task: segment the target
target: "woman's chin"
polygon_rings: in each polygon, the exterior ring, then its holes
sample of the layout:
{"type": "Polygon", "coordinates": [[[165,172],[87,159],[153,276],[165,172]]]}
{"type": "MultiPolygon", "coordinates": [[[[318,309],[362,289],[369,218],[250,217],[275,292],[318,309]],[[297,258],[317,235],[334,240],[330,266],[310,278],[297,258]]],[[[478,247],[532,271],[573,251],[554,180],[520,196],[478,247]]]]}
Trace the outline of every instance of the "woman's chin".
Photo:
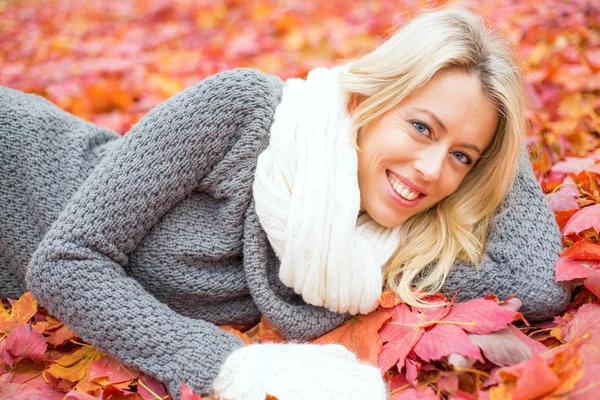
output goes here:
{"type": "Polygon", "coordinates": [[[378,223],[378,224],[387,228],[394,228],[402,224],[405,220],[409,219],[405,216],[395,215],[389,211],[387,212],[376,211],[372,213],[366,210],[374,221],[378,223]]]}

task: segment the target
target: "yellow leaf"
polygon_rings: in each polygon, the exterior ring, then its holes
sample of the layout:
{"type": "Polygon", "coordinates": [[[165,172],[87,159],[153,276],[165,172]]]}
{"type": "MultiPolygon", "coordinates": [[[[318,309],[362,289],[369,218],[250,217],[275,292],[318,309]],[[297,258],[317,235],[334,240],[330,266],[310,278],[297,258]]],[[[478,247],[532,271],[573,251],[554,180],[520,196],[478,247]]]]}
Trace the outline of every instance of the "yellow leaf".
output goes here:
{"type": "Polygon", "coordinates": [[[148,84],[151,90],[155,93],[162,98],[167,98],[179,92],[184,89],[184,85],[179,81],[158,73],[154,73],[149,75],[147,79],[148,84]]]}
{"type": "Polygon", "coordinates": [[[10,309],[6,309],[0,302],[0,332],[8,334],[15,328],[25,324],[36,314],[38,305],[36,300],[30,292],[26,292],[16,301],[10,309]]]}
{"type": "Polygon", "coordinates": [[[47,369],[47,372],[60,379],[66,379],[72,382],[78,382],[88,374],[90,365],[93,361],[97,360],[103,356],[103,353],[102,353],[91,346],[84,346],[73,353],[62,357],[47,369]]]}

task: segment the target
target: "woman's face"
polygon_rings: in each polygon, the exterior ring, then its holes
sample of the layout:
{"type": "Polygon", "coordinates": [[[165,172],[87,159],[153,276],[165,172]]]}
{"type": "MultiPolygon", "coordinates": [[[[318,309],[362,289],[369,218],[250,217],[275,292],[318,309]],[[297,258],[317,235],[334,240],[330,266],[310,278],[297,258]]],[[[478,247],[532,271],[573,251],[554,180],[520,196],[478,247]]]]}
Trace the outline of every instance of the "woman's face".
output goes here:
{"type": "MultiPolygon", "coordinates": [[[[362,128],[358,136],[358,145],[362,151],[358,151],[358,181],[361,194],[361,211],[365,211],[379,224],[388,227],[398,226],[410,217],[430,208],[455,191],[492,139],[498,122],[498,115],[493,105],[483,93],[478,78],[459,69],[450,69],[438,72],[426,85],[375,121],[362,128]]],[[[350,113],[356,103],[351,100],[350,113]]]]}

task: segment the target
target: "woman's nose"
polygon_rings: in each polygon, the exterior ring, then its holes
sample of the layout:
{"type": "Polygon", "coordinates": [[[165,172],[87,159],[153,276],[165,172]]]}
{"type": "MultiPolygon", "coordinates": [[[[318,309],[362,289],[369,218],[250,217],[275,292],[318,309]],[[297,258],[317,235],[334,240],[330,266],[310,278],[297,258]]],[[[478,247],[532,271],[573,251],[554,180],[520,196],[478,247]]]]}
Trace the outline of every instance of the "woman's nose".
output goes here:
{"type": "Polygon", "coordinates": [[[446,155],[446,151],[440,147],[437,150],[433,145],[422,151],[418,154],[414,164],[416,170],[421,174],[423,178],[429,182],[435,182],[439,180],[446,155]]]}

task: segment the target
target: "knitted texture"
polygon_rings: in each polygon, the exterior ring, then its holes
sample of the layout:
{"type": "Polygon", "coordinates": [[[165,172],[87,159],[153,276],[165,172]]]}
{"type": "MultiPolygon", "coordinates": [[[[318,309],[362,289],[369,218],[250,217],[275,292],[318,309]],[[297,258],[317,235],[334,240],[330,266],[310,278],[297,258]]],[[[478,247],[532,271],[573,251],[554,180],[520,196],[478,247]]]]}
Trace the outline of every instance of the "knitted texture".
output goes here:
{"type": "MultiPolygon", "coordinates": [[[[168,99],[144,116],[124,137],[65,113],[44,98],[0,87],[0,296],[17,297],[25,290],[30,290],[41,304],[79,333],[80,337],[128,365],[139,369],[164,382],[176,397],[182,379],[198,393],[206,394],[224,359],[243,344],[238,338],[218,328],[215,323],[256,323],[262,313],[288,337],[302,341],[322,334],[340,324],[347,316],[306,304],[278,279],[278,260],[257,217],[252,196],[252,183],[258,156],[267,146],[275,109],[281,98],[282,80],[255,70],[237,69],[214,75],[168,99]]],[[[500,232],[490,243],[480,273],[467,264],[457,264],[444,289],[450,292],[459,287],[460,299],[479,297],[489,291],[502,297],[515,293],[523,300],[526,317],[536,320],[557,314],[568,300],[568,290],[552,283],[554,264],[560,250],[560,234],[544,196],[534,178],[526,153],[521,158],[517,181],[496,221],[500,232]]]]}

